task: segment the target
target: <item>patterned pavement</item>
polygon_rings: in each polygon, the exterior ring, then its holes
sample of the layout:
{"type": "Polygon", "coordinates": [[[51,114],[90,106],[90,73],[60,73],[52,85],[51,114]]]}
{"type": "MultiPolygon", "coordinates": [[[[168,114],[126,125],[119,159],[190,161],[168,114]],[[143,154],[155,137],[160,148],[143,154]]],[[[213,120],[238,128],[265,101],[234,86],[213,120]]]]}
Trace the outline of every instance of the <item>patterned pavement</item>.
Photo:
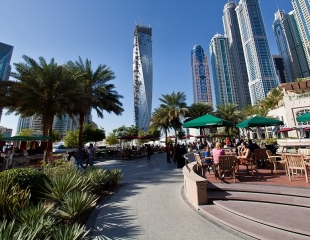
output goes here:
{"type": "Polygon", "coordinates": [[[151,163],[147,163],[145,157],[131,161],[125,160],[118,161],[112,160],[106,160],[95,165],[104,169],[117,168],[123,169],[124,177],[122,181],[123,185],[117,192],[102,202],[93,212],[89,219],[87,226],[91,230],[90,235],[93,239],[141,239],[145,240],[184,239],[188,240],[195,239],[251,239],[250,237],[211,220],[202,212],[193,208],[187,202],[182,193],[183,183],[182,169],[177,169],[174,163],[166,164],[165,154],[154,154],[151,159],[151,163]]]}

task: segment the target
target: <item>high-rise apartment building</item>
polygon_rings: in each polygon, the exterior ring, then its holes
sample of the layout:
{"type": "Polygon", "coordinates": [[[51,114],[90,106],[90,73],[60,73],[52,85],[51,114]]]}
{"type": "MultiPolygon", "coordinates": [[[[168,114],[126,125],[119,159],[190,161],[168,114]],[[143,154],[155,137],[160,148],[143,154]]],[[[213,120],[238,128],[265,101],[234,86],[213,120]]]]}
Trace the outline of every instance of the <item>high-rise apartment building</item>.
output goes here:
{"type": "Polygon", "coordinates": [[[224,105],[229,103],[233,103],[237,104],[237,92],[235,82],[235,78],[233,68],[232,60],[230,52],[229,47],[228,39],[222,35],[217,34],[211,39],[210,46],[210,51],[212,70],[216,104],[219,105],[224,105]]]}
{"type": "Polygon", "coordinates": [[[275,14],[275,20],[273,24],[273,29],[279,53],[283,58],[283,63],[288,77],[288,81],[291,82],[298,78],[302,78],[309,77],[310,75],[309,65],[308,65],[304,50],[299,32],[294,16],[293,11],[287,14],[282,10],[278,10],[275,14]]]}
{"type": "Polygon", "coordinates": [[[294,12],[299,31],[301,37],[305,52],[308,64],[310,67],[310,0],[292,0],[292,4],[294,9],[294,12]]]}
{"type": "Polygon", "coordinates": [[[138,130],[148,131],[151,116],[152,104],[152,97],[153,75],[152,48],[152,29],[153,28],[139,25],[136,25],[134,33],[133,58],[133,76],[134,98],[134,121],[135,125],[140,129],[138,130]]]}
{"type": "MultiPolygon", "coordinates": [[[[13,51],[13,46],[3,43],[0,42],[0,81],[3,80],[9,80],[9,78],[11,71],[11,67],[10,63],[13,51]]],[[[0,109],[0,123],[1,121],[2,113],[2,109],[0,109]]]]}
{"type": "Polygon", "coordinates": [[[193,93],[194,99],[194,103],[203,102],[203,103],[207,103],[213,106],[212,96],[211,85],[209,69],[207,57],[204,50],[201,45],[197,44],[193,48],[191,52],[191,59],[192,81],[193,93]]]}
{"type": "Polygon", "coordinates": [[[273,55],[274,65],[275,65],[276,73],[278,77],[279,81],[279,83],[288,83],[289,81],[288,75],[285,67],[283,57],[280,55],[273,55]]]}
{"type": "Polygon", "coordinates": [[[264,99],[269,91],[273,88],[277,87],[279,83],[275,71],[273,60],[271,54],[266,32],[260,7],[259,0],[240,0],[239,4],[236,8],[236,11],[239,25],[248,74],[249,82],[249,86],[252,105],[256,104],[259,100],[264,99]]]}
{"type": "Polygon", "coordinates": [[[8,45],[0,42],[0,79],[3,80],[8,80],[10,75],[11,70],[11,66],[10,63],[13,51],[13,46],[8,45]]]}
{"type": "MultiPolygon", "coordinates": [[[[59,132],[63,136],[65,136],[67,131],[72,131],[76,129],[79,129],[79,116],[74,116],[72,119],[67,113],[60,118],[56,116],[54,116],[53,125],[53,130],[55,130],[59,132]]],[[[27,117],[23,118],[19,117],[16,134],[17,132],[17,134],[23,129],[33,129],[33,133],[36,135],[42,135],[42,122],[40,117],[37,118],[33,116],[34,117],[27,117]]],[[[89,114],[85,116],[84,123],[87,124],[92,124],[91,117],[92,117],[90,113],[89,114]]]]}
{"type": "Polygon", "coordinates": [[[229,2],[224,6],[223,15],[224,35],[228,40],[230,52],[231,54],[235,77],[234,77],[237,88],[238,101],[238,105],[240,109],[247,105],[251,105],[251,99],[250,95],[248,82],[249,82],[248,76],[244,54],[239,26],[236,12],[235,10],[237,6],[235,2],[229,2]]]}

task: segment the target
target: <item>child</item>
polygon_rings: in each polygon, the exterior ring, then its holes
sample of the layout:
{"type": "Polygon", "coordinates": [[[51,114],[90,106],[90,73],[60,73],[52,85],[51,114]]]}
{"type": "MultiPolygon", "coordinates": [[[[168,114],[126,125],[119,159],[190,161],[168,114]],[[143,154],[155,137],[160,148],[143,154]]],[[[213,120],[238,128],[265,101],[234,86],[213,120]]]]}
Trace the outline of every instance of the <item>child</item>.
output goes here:
{"type": "Polygon", "coordinates": [[[204,157],[206,157],[204,159],[206,163],[212,163],[212,159],[210,150],[209,146],[206,146],[205,149],[204,157]]]}

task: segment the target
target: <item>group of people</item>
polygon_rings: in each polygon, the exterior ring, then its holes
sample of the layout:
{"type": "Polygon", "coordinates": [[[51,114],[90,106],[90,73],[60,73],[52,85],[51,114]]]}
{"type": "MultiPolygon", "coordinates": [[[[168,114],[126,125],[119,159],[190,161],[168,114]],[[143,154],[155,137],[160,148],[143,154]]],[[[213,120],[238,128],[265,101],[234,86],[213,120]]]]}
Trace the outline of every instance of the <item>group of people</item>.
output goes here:
{"type": "Polygon", "coordinates": [[[167,143],[166,145],[166,149],[167,163],[171,163],[171,158],[173,161],[173,162],[177,164],[177,168],[181,168],[185,165],[185,161],[184,154],[186,154],[188,151],[185,145],[186,144],[176,144],[174,147],[172,143],[167,143]]]}
{"type": "MultiPolygon", "coordinates": [[[[225,178],[223,177],[225,177],[224,173],[218,171],[218,167],[221,155],[225,155],[225,152],[220,142],[216,142],[215,147],[214,147],[211,152],[211,148],[208,146],[205,147],[204,160],[207,163],[214,166],[214,171],[217,177],[225,178]]],[[[260,147],[255,143],[251,140],[249,140],[247,144],[244,140],[240,140],[236,146],[236,151],[235,153],[236,157],[241,164],[247,164],[249,160],[254,152],[255,149],[260,149],[260,147]]],[[[226,145],[227,147],[227,142],[226,145]]]]}
{"type": "Polygon", "coordinates": [[[90,168],[91,167],[92,167],[94,163],[94,159],[96,154],[96,149],[93,145],[92,142],[87,149],[83,148],[82,144],[78,146],[77,151],[70,152],[66,153],[68,154],[67,160],[71,162],[72,165],[76,165],[78,167],[76,168],[85,169],[89,163],[90,168]],[[85,167],[83,164],[83,163],[86,158],[87,162],[85,167]]]}

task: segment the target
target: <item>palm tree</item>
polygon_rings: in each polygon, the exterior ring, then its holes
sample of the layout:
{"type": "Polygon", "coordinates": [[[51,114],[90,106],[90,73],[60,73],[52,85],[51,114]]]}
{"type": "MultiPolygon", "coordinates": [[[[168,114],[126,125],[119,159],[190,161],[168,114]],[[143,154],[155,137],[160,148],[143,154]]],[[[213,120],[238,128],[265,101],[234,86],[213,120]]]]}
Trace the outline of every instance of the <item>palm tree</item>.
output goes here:
{"type": "Polygon", "coordinates": [[[246,118],[256,114],[256,107],[251,105],[248,105],[244,106],[241,110],[241,114],[243,119],[242,120],[246,119],[246,118]]]}
{"type": "Polygon", "coordinates": [[[112,112],[117,115],[121,115],[124,110],[120,101],[123,96],[119,95],[117,91],[114,90],[115,88],[114,84],[108,83],[112,80],[115,79],[114,72],[109,68],[105,65],[100,64],[94,71],[90,60],[86,59],[84,63],[79,56],[79,60],[74,62],[70,61],[67,64],[68,69],[77,80],[84,92],[88,97],[87,101],[83,100],[83,106],[76,109],[76,111],[79,115],[79,144],[82,144],[82,135],[85,116],[88,115],[86,114],[94,108],[97,113],[98,117],[104,118],[103,111],[110,113],[112,112]]]}
{"type": "Polygon", "coordinates": [[[186,120],[191,120],[199,117],[204,115],[213,113],[214,110],[212,105],[206,103],[200,102],[196,103],[194,103],[189,107],[188,108],[189,111],[187,115],[187,116],[189,119],[186,120]]]}
{"type": "Polygon", "coordinates": [[[255,114],[261,116],[265,117],[269,114],[268,113],[272,107],[273,107],[272,102],[271,102],[266,98],[267,99],[263,99],[259,101],[258,102],[254,107],[255,107],[255,114]]]}
{"type": "Polygon", "coordinates": [[[154,128],[159,129],[164,132],[166,137],[165,139],[165,143],[167,143],[167,133],[168,131],[171,127],[168,115],[168,110],[165,108],[155,108],[150,121],[152,123],[150,124],[151,128],[154,128]]]}
{"type": "Polygon", "coordinates": [[[279,107],[281,105],[281,101],[283,98],[283,92],[278,88],[274,88],[270,90],[267,95],[266,99],[267,101],[270,105],[271,109],[273,109],[279,107]]]}
{"type": "Polygon", "coordinates": [[[162,97],[158,99],[161,101],[160,108],[163,108],[166,113],[172,128],[174,129],[175,135],[175,143],[177,143],[177,129],[181,128],[182,124],[182,120],[186,117],[186,114],[188,114],[188,111],[186,103],[186,96],[184,92],[176,92],[178,93],[173,92],[172,94],[165,94],[167,95],[162,94],[162,97]]]}
{"type": "Polygon", "coordinates": [[[18,81],[5,81],[7,85],[7,92],[4,104],[8,110],[8,114],[14,112],[21,115],[21,117],[34,116],[42,119],[43,131],[43,136],[51,136],[54,117],[56,115],[60,117],[65,114],[73,110],[77,99],[84,99],[85,96],[75,84],[74,80],[69,75],[64,66],[58,66],[53,57],[48,64],[43,57],[39,57],[39,62],[25,55],[23,57],[25,63],[16,63],[15,66],[16,72],[11,73],[11,76],[18,81]]]}
{"type": "MultiPolygon", "coordinates": [[[[212,114],[214,110],[212,105],[206,103],[200,102],[196,103],[194,103],[189,107],[188,108],[189,111],[187,115],[187,119],[184,121],[186,122],[194,119],[207,114],[212,114]]],[[[203,128],[200,128],[200,135],[204,134],[203,133],[203,128]]]]}
{"type": "Polygon", "coordinates": [[[234,132],[235,126],[238,123],[242,120],[242,115],[241,115],[239,110],[238,109],[238,105],[234,104],[227,104],[225,105],[217,105],[216,108],[217,108],[216,115],[221,118],[228,121],[233,122],[233,127],[225,127],[225,132],[229,135],[230,135],[234,132]]]}

